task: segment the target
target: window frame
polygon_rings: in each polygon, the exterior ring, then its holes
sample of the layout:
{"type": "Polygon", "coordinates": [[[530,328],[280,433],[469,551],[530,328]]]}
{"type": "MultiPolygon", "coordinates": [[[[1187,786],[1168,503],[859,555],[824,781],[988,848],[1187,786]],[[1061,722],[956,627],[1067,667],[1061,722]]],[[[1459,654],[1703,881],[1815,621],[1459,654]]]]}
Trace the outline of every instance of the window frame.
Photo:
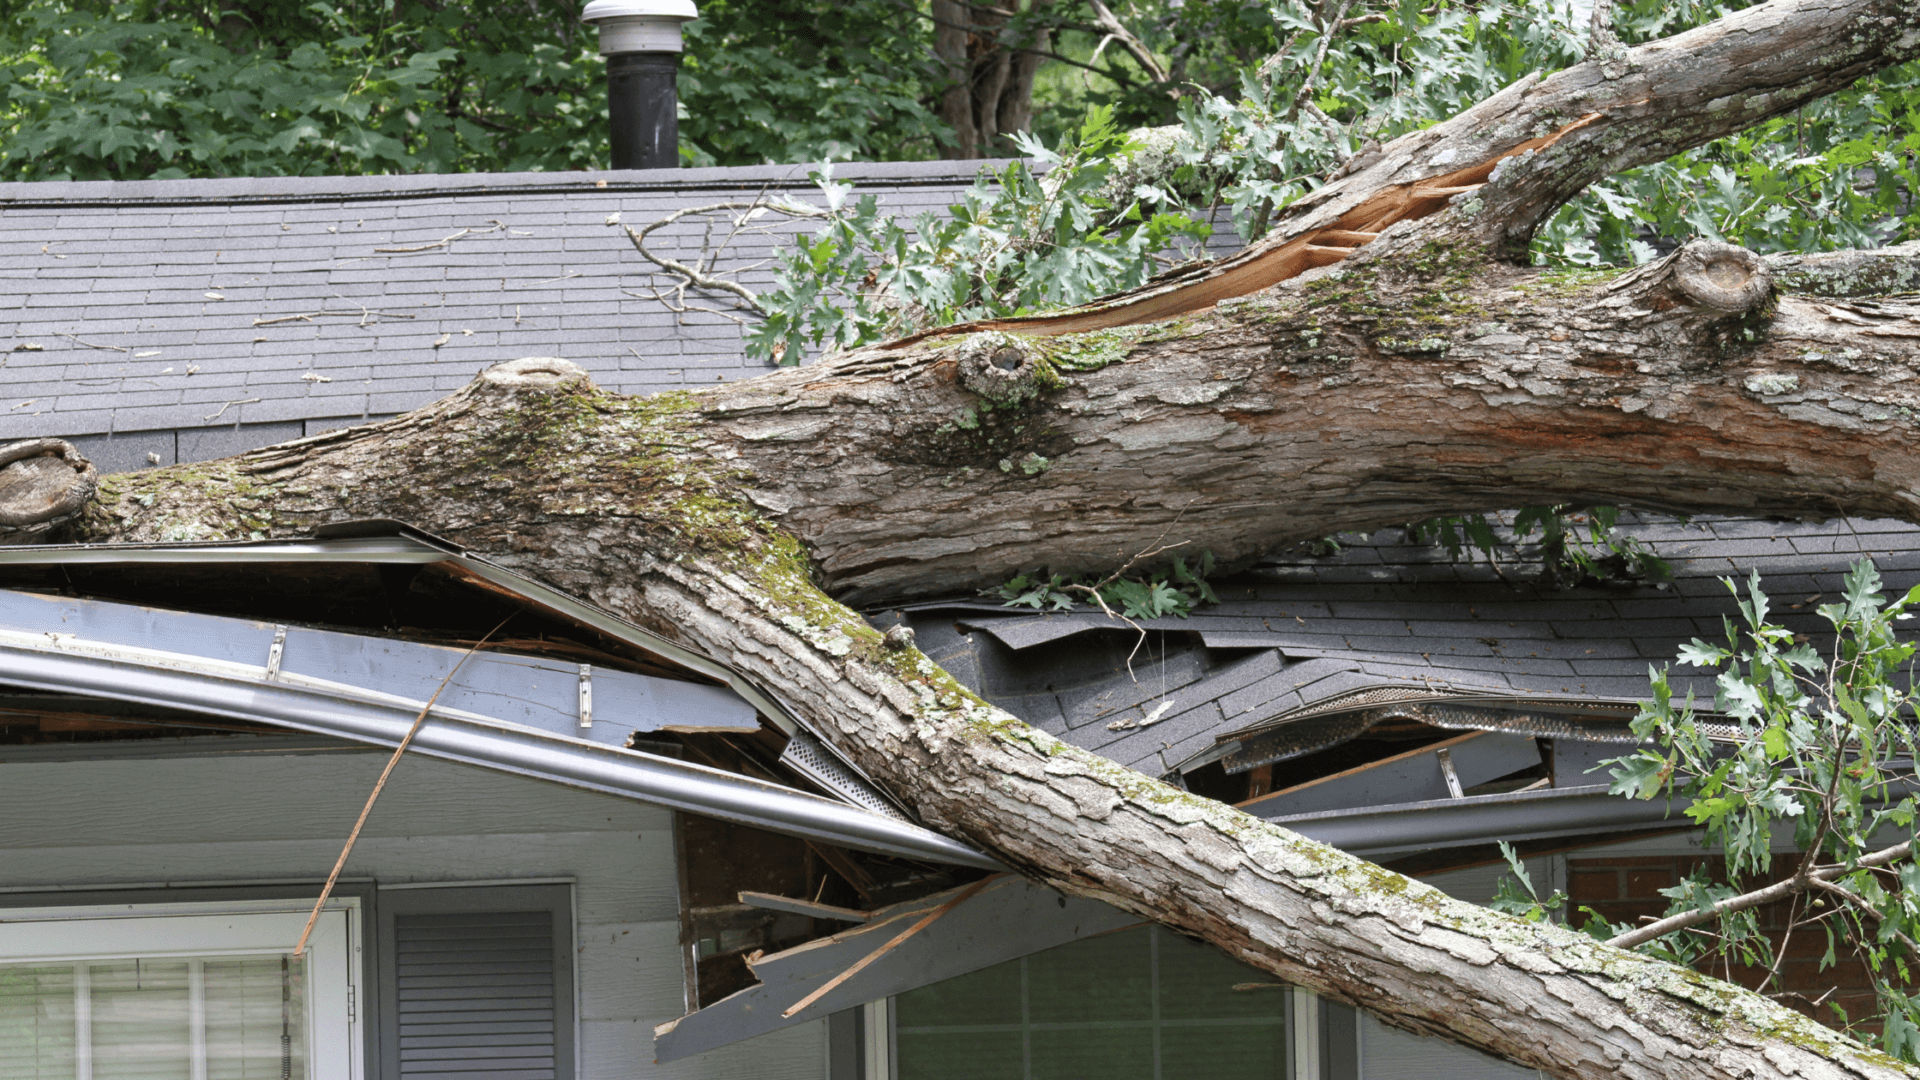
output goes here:
{"type": "MultiPolygon", "coordinates": [[[[291,952],[311,911],[311,901],[300,898],[258,899],[159,900],[119,899],[103,903],[72,902],[79,897],[68,896],[55,903],[15,903],[16,897],[0,897],[0,964],[53,965],[122,959],[179,959],[204,957],[282,955],[291,952]]],[[[363,1080],[366,1074],[363,944],[365,915],[357,895],[330,898],[309,941],[305,977],[308,1080],[363,1080]]]]}

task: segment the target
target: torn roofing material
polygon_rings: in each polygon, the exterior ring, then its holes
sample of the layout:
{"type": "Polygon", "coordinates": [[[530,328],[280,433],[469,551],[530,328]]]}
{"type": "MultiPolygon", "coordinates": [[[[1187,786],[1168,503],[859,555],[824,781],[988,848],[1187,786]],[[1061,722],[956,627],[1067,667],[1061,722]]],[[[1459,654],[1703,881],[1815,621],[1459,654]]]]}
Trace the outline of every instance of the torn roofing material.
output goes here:
{"type": "MultiPolygon", "coordinates": [[[[918,604],[880,617],[911,623],[927,653],[997,703],[1057,736],[1149,774],[1169,774],[1217,759],[1226,743],[1303,720],[1407,702],[1456,700],[1627,717],[1648,693],[1648,670],[1673,663],[1678,646],[1696,637],[1721,641],[1726,618],[1739,616],[1722,577],[1759,571],[1776,619],[1818,645],[1830,638],[1816,606],[1840,595],[1842,574],[1856,558],[1874,558],[1893,593],[1920,581],[1920,528],[1892,521],[1846,519],[1820,524],[1705,518],[1691,523],[1645,521],[1629,527],[1673,568],[1672,582],[1564,588],[1523,579],[1510,551],[1503,569],[1469,555],[1455,560],[1437,546],[1408,543],[1397,529],[1350,541],[1334,556],[1273,559],[1215,587],[1222,599],[1189,617],[1143,620],[1152,638],[1127,667],[1138,634],[1095,611],[1035,613],[976,599],[918,604]]],[[[1675,692],[1711,704],[1713,683],[1701,673],[1675,666],[1675,692]]]]}
{"type": "Polygon", "coordinates": [[[868,914],[862,926],[747,962],[759,983],[659,1028],[655,1032],[656,1062],[671,1062],[750,1037],[808,1021],[844,1009],[951,978],[1058,945],[1140,924],[1138,917],[1096,900],[1064,895],[1016,876],[1006,875],[984,883],[976,895],[966,896],[971,886],[945,891],[868,914]],[[787,1012],[865,959],[870,964],[789,1016],[787,1012]],[[892,948],[884,948],[904,930],[955,900],[961,901],[892,948]]]}

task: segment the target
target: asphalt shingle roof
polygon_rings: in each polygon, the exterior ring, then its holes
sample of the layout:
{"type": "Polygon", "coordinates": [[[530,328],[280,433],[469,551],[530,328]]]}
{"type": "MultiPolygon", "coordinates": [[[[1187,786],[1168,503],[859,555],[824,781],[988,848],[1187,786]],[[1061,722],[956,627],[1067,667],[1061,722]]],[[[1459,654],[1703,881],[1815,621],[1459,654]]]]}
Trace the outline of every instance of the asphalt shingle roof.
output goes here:
{"type": "MultiPolygon", "coordinates": [[[[525,355],[556,355],[582,364],[609,390],[641,393],[744,378],[767,369],[744,358],[739,325],[715,314],[673,312],[650,292],[651,270],[607,216],[641,226],[674,210],[769,192],[819,202],[804,166],[648,172],[0,184],[0,440],[42,436],[72,437],[108,471],[217,457],[418,407],[463,385],[488,364],[525,355]]],[[[973,181],[981,161],[846,165],[836,172],[901,217],[946,209],[973,181]]],[[[776,237],[809,226],[791,222],[775,234],[747,235],[730,249],[740,265],[764,262],[776,237]]],[[[689,222],[658,233],[663,251],[686,258],[700,251],[702,226],[689,222]]],[[[768,285],[771,271],[763,265],[742,278],[751,288],[768,285]]]]}
{"type": "MultiPolygon", "coordinates": [[[[1126,670],[1124,656],[1138,635],[1095,610],[1037,614],[977,601],[920,604],[888,616],[911,622],[936,659],[1017,715],[1081,747],[1150,773],[1170,771],[1234,733],[1339,706],[1347,695],[1382,687],[1546,702],[1635,702],[1648,696],[1648,669],[1672,662],[1678,646],[1694,638],[1724,640],[1723,618],[1739,616],[1722,578],[1760,571],[1777,620],[1820,645],[1831,638],[1815,607],[1838,598],[1844,572],[1856,558],[1872,557],[1892,594],[1920,583],[1920,528],[1899,522],[1844,519],[1818,524],[1739,519],[1702,519],[1692,523],[1644,522],[1631,529],[1673,566],[1668,584],[1561,588],[1535,579],[1523,552],[1503,551],[1499,570],[1482,558],[1455,559],[1436,546],[1408,543],[1399,529],[1348,542],[1336,556],[1275,559],[1216,587],[1222,600],[1186,618],[1141,621],[1155,636],[1126,670]]],[[[1675,667],[1676,693],[1692,689],[1706,708],[1713,701],[1710,678],[1675,667]]]]}

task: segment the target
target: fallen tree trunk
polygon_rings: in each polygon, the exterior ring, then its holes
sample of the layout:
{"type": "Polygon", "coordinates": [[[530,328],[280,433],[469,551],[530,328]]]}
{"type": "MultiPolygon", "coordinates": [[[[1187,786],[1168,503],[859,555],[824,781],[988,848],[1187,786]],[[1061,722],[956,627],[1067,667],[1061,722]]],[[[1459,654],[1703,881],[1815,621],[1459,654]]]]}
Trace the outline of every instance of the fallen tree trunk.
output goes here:
{"type": "Polygon", "coordinates": [[[997,582],[1019,568],[1109,568],[1166,538],[1242,560],[1289,541],[1443,513],[1569,498],[1681,509],[1920,517],[1914,415],[1920,407],[1920,307],[1909,301],[1779,296],[1768,263],[1740,249],[1697,243],[1654,265],[1615,274],[1551,275],[1506,262],[1545,215],[1592,178],[1775,115],[1875,68],[1920,54],[1920,11],[1886,0],[1777,0],[1696,32],[1518,85],[1454,120],[1391,145],[1291,211],[1266,243],[1222,263],[1068,315],[957,329],[714,390],[631,399],[602,393],[565,360],[498,365],[454,397],[394,420],[205,464],[110,477],[68,534],[86,542],[284,535],[344,517],[398,517],[454,538],[733,665],[778,694],[934,827],[971,841],[1038,879],[1169,924],[1282,977],[1416,1031],[1438,1034],[1561,1077],[1899,1076],[1916,1074],[1758,996],[1558,929],[1498,916],[1054,740],[983,704],[901,640],[885,641],[846,606],[997,582]]]}

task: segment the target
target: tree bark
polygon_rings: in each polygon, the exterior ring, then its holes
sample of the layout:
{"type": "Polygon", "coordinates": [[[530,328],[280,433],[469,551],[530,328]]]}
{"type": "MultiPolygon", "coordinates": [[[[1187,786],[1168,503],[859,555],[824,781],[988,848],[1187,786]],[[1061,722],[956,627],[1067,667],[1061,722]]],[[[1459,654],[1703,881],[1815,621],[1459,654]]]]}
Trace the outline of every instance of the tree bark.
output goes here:
{"type": "Polygon", "coordinates": [[[959,0],[934,0],[931,12],[935,25],[935,53],[945,70],[948,81],[939,98],[937,112],[955,133],[954,143],[942,151],[944,157],[961,160],[1005,154],[1013,151],[1010,136],[1031,126],[1033,80],[1051,45],[1051,33],[1039,15],[1052,0],[1036,0],[1020,15],[1009,19],[1002,8],[959,0]]]}
{"type": "MultiPolygon", "coordinates": [[[[772,689],[926,821],[1063,890],[1099,898],[1211,942],[1247,962],[1412,1031],[1441,1035],[1560,1077],[1920,1076],[1772,1002],[1690,971],[1481,909],[1055,740],[980,702],[914,650],[888,644],[847,607],[998,582],[1019,568],[1110,568],[1165,537],[1242,560],[1291,541],[1449,512],[1571,499],[1680,509],[1920,517],[1920,304],[1779,295],[1770,264],[1740,249],[1697,244],[1635,271],[1565,276],[1511,264],[1538,221],[1590,179],[1751,124],[1920,51],[1920,14],[1902,0],[1775,0],[1690,34],[1518,84],[1456,119],[1391,144],[1285,214],[1268,241],[1219,264],[1065,315],[954,329],[723,387],[637,399],[603,393],[565,360],[498,365],[455,396],[398,419],[204,464],[109,477],[69,534],[82,542],[288,535],[342,517],[397,517],[441,533],[728,663],[772,689]]],[[[1782,266],[1798,282],[1858,276],[1843,260],[1782,266]]],[[[1858,258],[1896,277],[1916,268],[1895,253],[1858,258]]]]}

